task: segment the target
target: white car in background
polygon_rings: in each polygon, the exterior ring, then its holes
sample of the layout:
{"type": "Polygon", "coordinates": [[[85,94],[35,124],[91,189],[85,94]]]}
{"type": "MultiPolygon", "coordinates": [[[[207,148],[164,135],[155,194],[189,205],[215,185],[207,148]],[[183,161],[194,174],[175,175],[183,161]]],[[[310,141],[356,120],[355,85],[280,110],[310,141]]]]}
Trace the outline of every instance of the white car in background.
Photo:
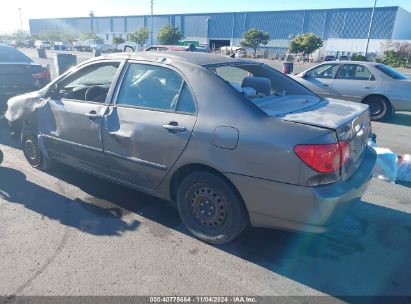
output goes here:
{"type": "Polygon", "coordinates": [[[381,63],[377,63],[350,61],[334,61],[330,62],[326,62],[291,77],[322,97],[328,98],[332,98],[368,104],[370,108],[370,115],[373,120],[381,120],[386,118],[396,111],[411,111],[411,80],[406,76],[394,69],[381,63]]]}
{"type": "Polygon", "coordinates": [[[53,44],[49,41],[36,40],[34,44],[36,48],[40,48],[51,49],[52,45],[53,44]]]}

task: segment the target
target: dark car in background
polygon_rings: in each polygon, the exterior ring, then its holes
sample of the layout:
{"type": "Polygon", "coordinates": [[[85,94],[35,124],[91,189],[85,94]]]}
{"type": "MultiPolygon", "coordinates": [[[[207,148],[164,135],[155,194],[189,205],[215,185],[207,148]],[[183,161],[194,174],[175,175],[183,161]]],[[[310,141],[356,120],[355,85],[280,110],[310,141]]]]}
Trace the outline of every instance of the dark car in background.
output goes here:
{"type": "Polygon", "coordinates": [[[336,57],[332,55],[328,55],[326,56],[325,56],[323,60],[324,62],[331,61],[335,61],[336,59],[336,57]]]}
{"type": "Polygon", "coordinates": [[[4,44],[0,44],[0,112],[5,112],[7,100],[12,97],[20,94],[39,90],[49,83],[51,79],[49,71],[44,67],[33,62],[32,60],[16,49],[4,44]]]}

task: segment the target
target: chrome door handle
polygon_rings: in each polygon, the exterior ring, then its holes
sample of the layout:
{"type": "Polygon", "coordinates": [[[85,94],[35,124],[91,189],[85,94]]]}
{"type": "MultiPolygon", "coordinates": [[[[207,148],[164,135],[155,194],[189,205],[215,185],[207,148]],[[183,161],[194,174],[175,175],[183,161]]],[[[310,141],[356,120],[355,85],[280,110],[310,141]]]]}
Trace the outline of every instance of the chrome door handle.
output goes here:
{"type": "Polygon", "coordinates": [[[179,124],[174,123],[170,123],[170,124],[163,125],[162,127],[167,130],[171,133],[184,132],[186,131],[186,128],[178,125],[179,124]]]}

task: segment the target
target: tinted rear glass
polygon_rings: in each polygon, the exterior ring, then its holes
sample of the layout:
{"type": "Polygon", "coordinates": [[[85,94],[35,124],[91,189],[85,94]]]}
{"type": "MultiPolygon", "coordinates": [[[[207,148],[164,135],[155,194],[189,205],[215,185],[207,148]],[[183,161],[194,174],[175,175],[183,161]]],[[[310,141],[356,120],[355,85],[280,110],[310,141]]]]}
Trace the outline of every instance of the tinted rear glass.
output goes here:
{"type": "Polygon", "coordinates": [[[387,75],[394,79],[403,80],[405,80],[409,78],[396,70],[388,66],[382,64],[380,65],[376,65],[376,68],[387,75]]]}
{"type": "Polygon", "coordinates": [[[16,49],[10,47],[6,47],[0,46],[0,63],[19,62],[32,62],[31,59],[30,59],[16,49]]]}

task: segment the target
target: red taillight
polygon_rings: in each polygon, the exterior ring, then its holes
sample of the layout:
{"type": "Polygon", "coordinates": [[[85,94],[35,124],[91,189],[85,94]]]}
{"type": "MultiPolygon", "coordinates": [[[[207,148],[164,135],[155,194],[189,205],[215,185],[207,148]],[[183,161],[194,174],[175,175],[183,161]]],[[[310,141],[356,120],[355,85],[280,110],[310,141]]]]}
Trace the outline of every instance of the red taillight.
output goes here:
{"type": "Polygon", "coordinates": [[[337,171],[343,166],[349,162],[351,155],[351,149],[349,143],[345,141],[341,141],[341,142],[333,144],[325,144],[303,145],[298,145],[293,148],[295,152],[303,162],[316,171],[323,173],[329,173],[337,171]]]}
{"type": "Polygon", "coordinates": [[[48,70],[46,69],[45,69],[40,72],[33,74],[32,75],[33,78],[37,80],[43,80],[48,79],[50,78],[50,74],[48,70]]]}

